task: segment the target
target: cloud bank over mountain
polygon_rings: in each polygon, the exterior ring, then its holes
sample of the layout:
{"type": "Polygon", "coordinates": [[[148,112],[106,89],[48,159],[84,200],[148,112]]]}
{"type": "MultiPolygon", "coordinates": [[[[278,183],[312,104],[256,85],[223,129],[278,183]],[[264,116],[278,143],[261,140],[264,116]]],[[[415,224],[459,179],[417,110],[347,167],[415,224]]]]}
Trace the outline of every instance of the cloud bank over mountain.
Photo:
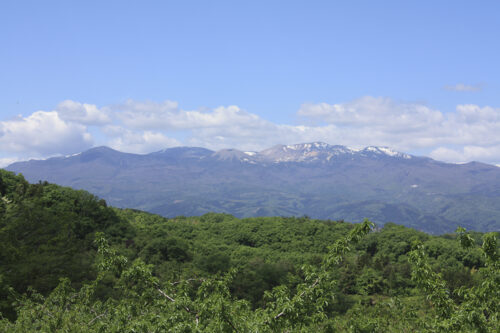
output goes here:
{"type": "Polygon", "coordinates": [[[54,110],[33,112],[31,115],[0,121],[0,164],[28,158],[39,158],[76,153],[96,145],[106,145],[125,152],[146,153],[169,147],[184,145],[205,147],[210,149],[235,148],[243,150],[260,150],[275,144],[319,141],[356,147],[373,146],[388,146],[397,150],[418,154],[425,154],[440,160],[459,163],[474,160],[500,165],[500,108],[468,104],[458,105],[452,112],[444,112],[420,103],[399,102],[390,98],[366,96],[348,102],[336,104],[320,103],[306,103],[300,106],[296,114],[296,121],[292,124],[275,123],[235,105],[221,106],[211,109],[183,110],[176,101],[155,102],[130,100],[120,104],[101,106],[69,100],[60,102],[54,110]]]}
{"type": "Polygon", "coordinates": [[[85,149],[93,145],[92,135],[88,131],[87,127],[83,122],[68,121],[63,119],[58,111],[37,111],[27,117],[22,117],[0,122],[0,151],[12,154],[12,156],[24,156],[28,155],[43,156],[58,154],[66,154],[85,149]]]}

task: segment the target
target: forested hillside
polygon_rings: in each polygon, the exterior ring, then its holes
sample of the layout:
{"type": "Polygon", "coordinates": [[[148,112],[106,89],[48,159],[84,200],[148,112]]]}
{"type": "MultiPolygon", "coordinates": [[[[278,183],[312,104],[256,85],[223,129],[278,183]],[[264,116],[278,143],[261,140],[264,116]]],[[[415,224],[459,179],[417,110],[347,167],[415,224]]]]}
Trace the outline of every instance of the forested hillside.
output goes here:
{"type": "Polygon", "coordinates": [[[434,236],[391,223],[379,228],[368,221],[357,224],[304,217],[266,217],[239,219],[227,214],[207,214],[197,217],[178,217],[169,219],[136,210],[107,207],[106,202],[88,193],[46,183],[30,184],[21,177],[0,169],[0,310],[3,318],[0,322],[0,331],[11,332],[45,331],[100,332],[302,332],[315,331],[334,332],[495,331],[499,325],[500,279],[497,233],[484,234],[459,230],[458,234],[434,236]]]}
{"type": "MultiPolygon", "coordinates": [[[[84,281],[94,278],[96,272],[93,266],[95,251],[92,245],[96,231],[104,231],[110,240],[119,244],[128,239],[132,239],[134,231],[130,224],[119,218],[111,208],[106,207],[106,203],[85,191],[78,191],[46,183],[30,184],[21,176],[17,176],[0,169],[0,260],[1,264],[0,273],[3,284],[13,287],[16,293],[25,293],[29,286],[42,293],[46,294],[56,287],[61,277],[70,278],[77,287],[84,281]]],[[[4,288],[1,292],[1,311],[6,315],[11,316],[11,297],[4,288]]]]}

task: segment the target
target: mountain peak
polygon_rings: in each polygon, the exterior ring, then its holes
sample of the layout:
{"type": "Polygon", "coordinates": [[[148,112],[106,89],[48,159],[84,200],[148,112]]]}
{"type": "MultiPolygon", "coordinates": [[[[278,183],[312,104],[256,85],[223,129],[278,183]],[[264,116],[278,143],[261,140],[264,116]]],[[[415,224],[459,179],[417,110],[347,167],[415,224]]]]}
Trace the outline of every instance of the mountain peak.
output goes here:
{"type": "Polygon", "coordinates": [[[205,157],[210,156],[214,151],[208,149],[199,147],[189,147],[186,146],[182,147],[175,147],[163,149],[159,151],[148,154],[150,156],[155,158],[166,159],[175,159],[179,158],[196,159],[201,159],[205,157]]]}
{"type": "Polygon", "coordinates": [[[357,156],[377,158],[383,157],[385,156],[397,158],[410,159],[411,155],[398,152],[387,147],[368,146],[363,149],[357,149],[351,148],[341,145],[332,145],[322,142],[310,142],[312,143],[307,143],[288,145],[278,145],[260,152],[259,154],[262,158],[276,162],[301,162],[324,161],[330,161],[332,158],[344,156],[353,157],[357,156]]]}
{"type": "Polygon", "coordinates": [[[365,154],[373,154],[384,155],[392,157],[397,157],[401,158],[408,159],[412,158],[412,156],[408,154],[399,152],[387,147],[367,146],[369,147],[367,147],[360,151],[365,154]]]}
{"type": "Polygon", "coordinates": [[[313,142],[309,143],[305,143],[290,145],[282,146],[284,150],[289,150],[287,149],[294,150],[305,150],[309,151],[314,150],[322,150],[327,149],[332,146],[328,144],[323,142],[313,142]]]}
{"type": "Polygon", "coordinates": [[[347,152],[349,148],[342,146],[334,146],[321,142],[310,142],[312,143],[307,143],[288,145],[278,145],[260,152],[259,155],[264,159],[272,161],[276,163],[281,162],[299,162],[325,160],[329,160],[334,155],[347,152]]]}

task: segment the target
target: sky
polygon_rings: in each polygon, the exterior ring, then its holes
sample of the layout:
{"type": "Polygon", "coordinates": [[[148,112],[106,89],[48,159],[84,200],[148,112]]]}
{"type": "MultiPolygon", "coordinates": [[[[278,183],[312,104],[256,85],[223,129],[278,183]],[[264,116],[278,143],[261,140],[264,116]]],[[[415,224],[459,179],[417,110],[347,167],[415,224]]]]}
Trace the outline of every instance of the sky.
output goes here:
{"type": "Polygon", "coordinates": [[[146,153],[176,146],[198,146],[214,149],[233,148],[258,151],[276,144],[290,144],[318,141],[358,148],[369,146],[386,146],[400,151],[455,163],[477,161],[500,165],[500,19],[500,1],[247,1],[45,1],[1,0],[0,5],[0,167],[19,160],[74,154],[95,146],[106,145],[124,152],[146,153]]]}

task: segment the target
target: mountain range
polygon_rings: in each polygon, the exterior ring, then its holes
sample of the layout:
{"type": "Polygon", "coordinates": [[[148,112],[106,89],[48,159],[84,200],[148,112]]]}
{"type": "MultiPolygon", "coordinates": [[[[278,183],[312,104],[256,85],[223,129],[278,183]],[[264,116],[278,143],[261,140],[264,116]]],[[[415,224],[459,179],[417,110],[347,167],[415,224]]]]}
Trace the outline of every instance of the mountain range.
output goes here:
{"type": "Polygon", "coordinates": [[[303,144],[280,145],[258,152],[247,152],[231,149],[215,151],[196,147],[175,147],[144,155],[119,152],[107,147],[99,147],[71,156],[19,162],[10,165],[5,169],[23,174],[30,182],[47,181],[88,191],[104,199],[111,205],[139,209],[169,217],[184,215],[199,215],[209,212],[224,212],[240,217],[263,216],[308,216],[312,218],[358,221],[366,217],[379,224],[393,222],[432,233],[452,232],[458,225],[479,231],[500,231],[500,167],[481,163],[451,164],[398,152],[385,147],[367,147],[363,149],[352,149],[344,146],[315,142],[303,144]]]}

